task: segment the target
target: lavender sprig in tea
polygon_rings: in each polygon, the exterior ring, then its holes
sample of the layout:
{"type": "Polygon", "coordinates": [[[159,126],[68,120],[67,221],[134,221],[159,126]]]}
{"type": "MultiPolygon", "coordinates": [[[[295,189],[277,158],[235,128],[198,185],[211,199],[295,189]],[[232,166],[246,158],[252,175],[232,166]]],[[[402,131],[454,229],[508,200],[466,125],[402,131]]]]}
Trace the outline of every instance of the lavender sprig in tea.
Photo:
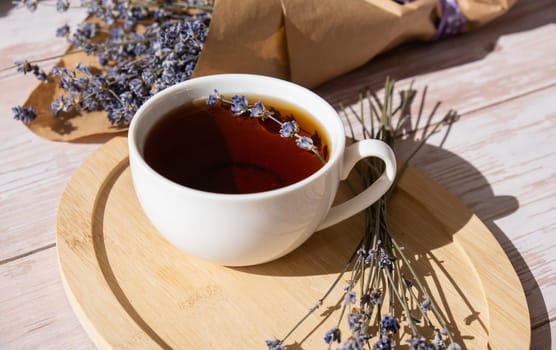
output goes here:
{"type": "Polygon", "coordinates": [[[208,106],[215,106],[218,104],[228,106],[234,116],[248,115],[251,118],[260,118],[263,122],[267,119],[271,120],[280,126],[279,134],[283,138],[294,138],[297,146],[301,149],[314,153],[317,158],[324,164],[326,159],[321,155],[312,138],[308,136],[304,136],[300,134],[300,129],[296,121],[292,116],[290,120],[282,121],[274,117],[274,112],[267,109],[260,100],[251,105],[249,104],[248,99],[244,96],[233,95],[229,100],[224,98],[215,88],[214,93],[208,96],[207,101],[208,106]]]}

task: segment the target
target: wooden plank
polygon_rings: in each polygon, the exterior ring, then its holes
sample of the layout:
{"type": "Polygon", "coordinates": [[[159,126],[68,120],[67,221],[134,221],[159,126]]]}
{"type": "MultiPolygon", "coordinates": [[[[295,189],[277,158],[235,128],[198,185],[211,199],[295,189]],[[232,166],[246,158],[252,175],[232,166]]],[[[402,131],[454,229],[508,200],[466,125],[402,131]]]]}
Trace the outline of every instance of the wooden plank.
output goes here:
{"type": "Polygon", "coordinates": [[[520,1],[507,14],[477,30],[438,42],[407,45],[380,56],[366,65],[319,87],[315,90],[333,104],[343,103],[349,105],[361,90],[367,87],[381,95],[385,77],[390,76],[398,81],[398,87],[407,88],[414,79],[416,88],[422,90],[426,85],[430,88],[427,97],[428,105],[424,112],[430,111],[437,101],[442,101],[438,116],[450,108],[465,113],[508,100],[530,92],[538,90],[556,83],[556,60],[549,58],[554,56],[554,45],[548,45],[556,35],[556,13],[553,0],[540,0],[538,1],[520,1]]]}
{"type": "Polygon", "coordinates": [[[5,349],[95,349],[78,322],[66,299],[60,279],[55,248],[51,248],[0,266],[0,286],[2,286],[0,294],[0,348],[5,349]]]}
{"type": "MultiPolygon", "coordinates": [[[[76,7],[70,8],[67,12],[61,13],[57,12],[55,6],[44,3],[40,4],[35,12],[31,12],[24,8],[17,8],[13,6],[9,9],[5,9],[6,13],[0,13],[1,18],[0,25],[0,69],[12,65],[14,61],[28,59],[39,59],[53,56],[65,51],[67,44],[64,38],[57,38],[55,35],[56,29],[67,23],[72,29],[85,18],[85,13],[84,9],[76,7]]],[[[14,75],[2,71],[1,77],[14,75]]],[[[54,62],[40,63],[47,66],[54,62]]],[[[36,80],[31,78],[28,80],[36,84],[36,80]]]]}
{"type": "MultiPolygon", "coordinates": [[[[555,340],[556,328],[554,321],[556,317],[556,260],[553,253],[556,248],[555,224],[556,210],[556,181],[556,150],[554,141],[556,137],[556,86],[466,115],[454,125],[442,148],[438,147],[445,136],[441,132],[431,138],[428,145],[417,156],[412,163],[435,179],[458,197],[481,218],[497,238],[512,262],[526,291],[533,329],[531,349],[550,349],[550,339],[555,340]]],[[[412,148],[411,142],[399,146],[398,153],[408,155],[412,148]]]]}
{"type": "MultiPolygon", "coordinates": [[[[90,152],[98,146],[94,144],[68,144],[54,143],[38,138],[19,122],[13,121],[10,108],[24,102],[24,97],[37,85],[37,80],[31,75],[24,76],[13,71],[0,72],[0,90],[2,94],[0,101],[0,188],[0,252],[0,263],[25,255],[54,243],[54,227],[57,203],[65,184],[74,170],[90,152]]],[[[54,37],[56,28],[66,23],[73,27],[84,18],[83,9],[72,9],[62,14],[56,12],[55,6],[41,4],[35,13],[30,13],[27,9],[3,8],[4,16],[0,22],[0,68],[8,67],[18,60],[50,57],[64,51],[67,45],[64,39],[54,37]]],[[[54,62],[45,62],[40,64],[47,69],[54,62]]]]}
{"type": "MultiPolygon", "coordinates": [[[[464,116],[453,126],[442,148],[436,146],[444,137],[443,133],[438,133],[431,138],[428,146],[418,154],[413,163],[451,191],[484,220],[494,220],[508,230],[510,235],[531,231],[532,227],[542,228],[543,224],[552,222],[556,211],[556,182],[552,181],[556,173],[556,151],[553,141],[556,137],[556,86],[542,91],[464,116]],[[527,216],[514,220],[510,220],[512,213],[519,209],[519,215],[527,216]]],[[[400,146],[399,153],[403,156],[409,152],[410,144],[400,146]]]]}
{"type": "MultiPolygon", "coordinates": [[[[98,146],[94,144],[63,144],[49,142],[35,137],[26,130],[18,135],[15,133],[3,141],[3,146],[0,150],[0,158],[3,162],[0,185],[0,233],[0,262],[10,259],[50,244],[54,243],[54,230],[57,204],[61,194],[70,176],[85,156],[98,146]]],[[[14,122],[2,118],[0,125],[14,122]]]]}

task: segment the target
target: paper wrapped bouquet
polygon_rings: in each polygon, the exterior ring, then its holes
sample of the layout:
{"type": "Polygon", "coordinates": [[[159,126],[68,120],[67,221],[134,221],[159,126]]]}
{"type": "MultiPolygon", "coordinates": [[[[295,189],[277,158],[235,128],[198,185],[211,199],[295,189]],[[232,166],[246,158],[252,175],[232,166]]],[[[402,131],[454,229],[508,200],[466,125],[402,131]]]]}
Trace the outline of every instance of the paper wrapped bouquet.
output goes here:
{"type": "MultiPolygon", "coordinates": [[[[215,0],[208,32],[200,55],[193,71],[192,77],[218,73],[253,73],[267,75],[289,80],[310,88],[350,71],[366,63],[379,54],[406,42],[436,40],[476,28],[506,12],[517,0],[312,0],[215,0]]],[[[63,94],[57,79],[50,79],[45,83],[40,83],[23,105],[35,107],[37,118],[28,125],[32,131],[47,139],[68,141],[95,134],[125,131],[126,125],[115,125],[108,120],[104,110],[64,114],[55,118],[50,113],[52,100],[63,94]]],[[[64,56],[57,65],[72,68],[78,63],[98,65],[96,57],[82,53],[64,56]]]]}

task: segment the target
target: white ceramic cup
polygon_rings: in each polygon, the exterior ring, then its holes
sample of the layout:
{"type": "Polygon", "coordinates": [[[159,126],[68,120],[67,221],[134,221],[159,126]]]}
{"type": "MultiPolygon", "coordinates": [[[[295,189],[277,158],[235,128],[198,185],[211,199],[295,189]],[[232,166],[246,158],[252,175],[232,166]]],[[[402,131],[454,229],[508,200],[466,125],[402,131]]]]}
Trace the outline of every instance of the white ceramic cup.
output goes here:
{"type": "Polygon", "coordinates": [[[362,140],[346,148],[344,127],[336,111],[323,99],[309,90],[293,83],[270,77],[246,74],[220,74],[192,79],[163,90],[151,98],[137,111],[130,125],[128,138],[130,167],[135,190],[144,211],[155,227],[167,240],[191,255],[223,265],[240,266],[259,264],[279,258],[297,248],[315,232],[337,223],[363,210],[379,199],[390,187],[395,177],[396,165],[394,154],[388,145],[378,140],[362,140]],[[254,94],[284,101],[305,111],[317,122],[328,136],[330,152],[329,159],[325,165],[312,175],[294,184],[274,190],[250,194],[218,194],[191,189],[168,180],[151,168],[143,158],[143,148],[147,134],[156,122],[167,113],[180,106],[208,96],[215,90],[224,95],[245,95],[254,94]],[[378,157],[385,162],[385,171],[377,181],[352,199],[331,208],[340,182],[346,178],[355,164],[365,157],[378,157]]]}

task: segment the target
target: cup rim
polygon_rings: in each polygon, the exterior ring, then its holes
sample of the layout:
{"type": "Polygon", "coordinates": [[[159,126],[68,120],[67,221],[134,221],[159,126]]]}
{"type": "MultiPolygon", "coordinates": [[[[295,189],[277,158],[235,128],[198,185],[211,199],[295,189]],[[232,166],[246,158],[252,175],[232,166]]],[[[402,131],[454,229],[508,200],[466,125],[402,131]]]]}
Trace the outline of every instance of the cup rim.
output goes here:
{"type": "MultiPolygon", "coordinates": [[[[295,191],[311,183],[331,170],[340,159],[345,149],[345,134],[344,127],[336,110],[324,99],[312,91],[295,83],[281,79],[263,75],[238,73],[226,74],[216,74],[193,78],[170,86],[158,92],[149,98],[135,113],[128,130],[128,147],[131,159],[132,153],[135,161],[152,176],[159,181],[176,190],[200,197],[234,200],[249,200],[281,195],[295,191]],[[248,84],[247,80],[255,80],[269,82],[276,85],[283,85],[284,87],[309,96],[331,112],[335,116],[334,121],[335,125],[325,124],[320,118],[318,122],[328,135],[331,150],[328,161],[314,173],[292,184],[272,190],[243,194],[233,194],[210,192],[196,189],[179,184],[165,177],[159,173],[148,164],[139,150],[137,142],[137,129],[141,124],[141,120],[145,118],[145,112],[152,105],[173,92],[193,88],[192,85],[214,81],[216,90],[218,88],[217,83],[223,79],[228,80],[241,80],[243,84],[248,84]],[[335,132],[342,135],[331,135],[335,132]]],[[[264,96],[265,94],[254,92],[256,94],[264,96]]],[[[163,116],[158,114],[157,118],[163,116]]],[[[266,95],[272,98],[270,94],[266,95]]],[[[300,105],[294,102],[293,104],[300,105]]]]}

